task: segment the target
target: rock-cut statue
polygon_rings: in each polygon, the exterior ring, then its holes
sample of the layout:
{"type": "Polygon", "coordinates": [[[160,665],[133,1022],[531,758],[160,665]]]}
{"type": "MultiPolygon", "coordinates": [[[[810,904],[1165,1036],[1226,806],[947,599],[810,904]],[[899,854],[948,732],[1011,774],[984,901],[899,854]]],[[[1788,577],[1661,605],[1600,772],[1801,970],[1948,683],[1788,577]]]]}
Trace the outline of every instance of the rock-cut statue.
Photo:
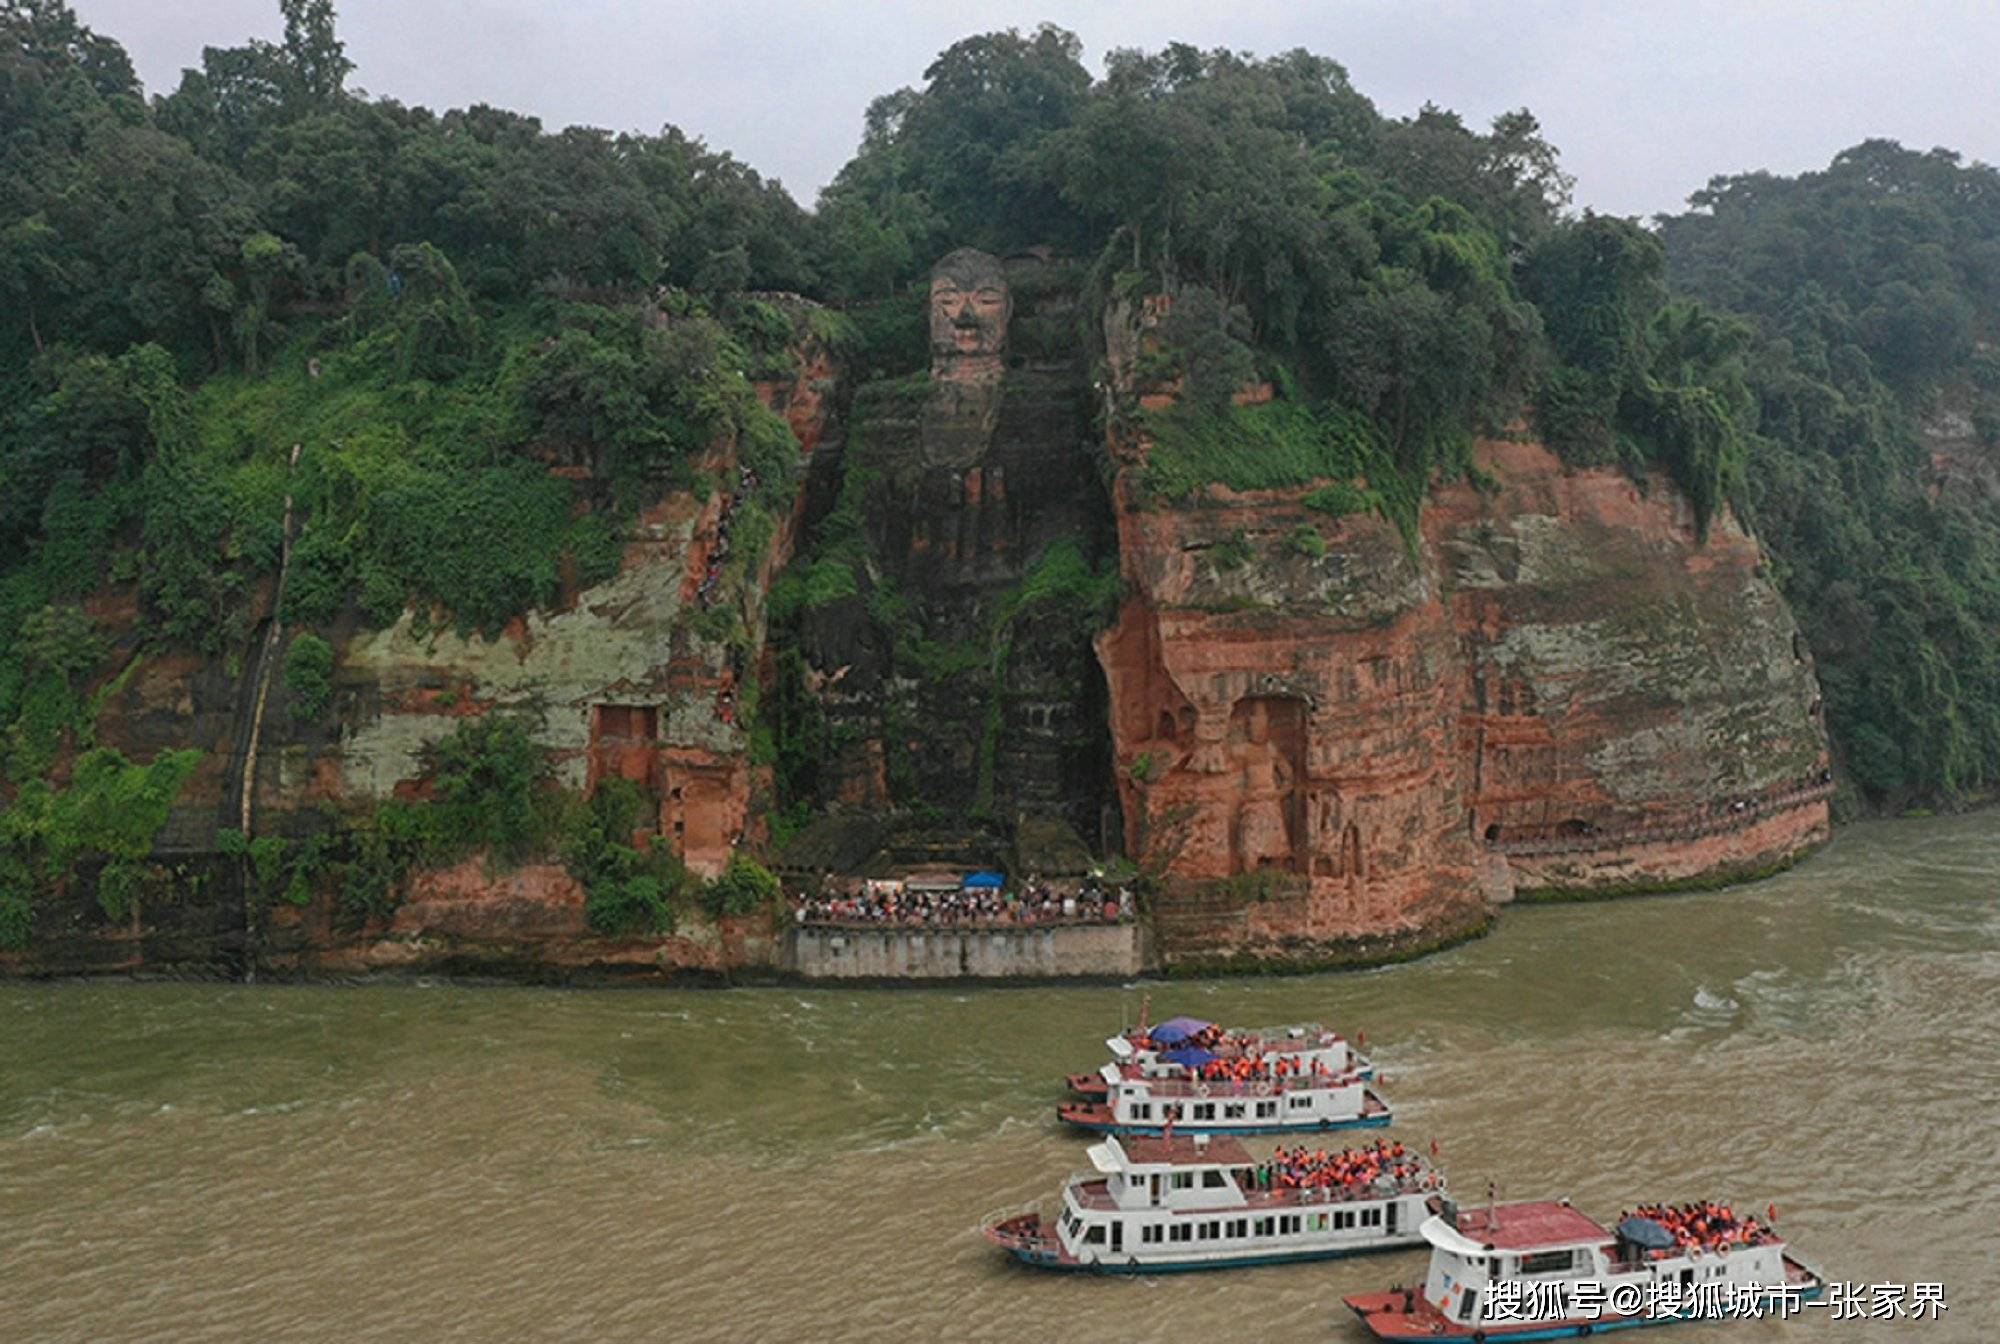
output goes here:
{"type": "Polygon", "coordinates": [[[921,439],[921,461],[926,468],[962,471],[983,461],[998,421],[1012,299],[1000,262],[992,255],[964,247],[946,255],[932,268],[930,295],[931,393],[925,407],[921,439]]]}
{"type": "Polygon", "coordinates": [[[962,248],[948,254],[932,268],[929,323],[933,380],[952,382],[988,382],[1000,378],[1013,301],[999,260],[976,249],[962,248]]]}

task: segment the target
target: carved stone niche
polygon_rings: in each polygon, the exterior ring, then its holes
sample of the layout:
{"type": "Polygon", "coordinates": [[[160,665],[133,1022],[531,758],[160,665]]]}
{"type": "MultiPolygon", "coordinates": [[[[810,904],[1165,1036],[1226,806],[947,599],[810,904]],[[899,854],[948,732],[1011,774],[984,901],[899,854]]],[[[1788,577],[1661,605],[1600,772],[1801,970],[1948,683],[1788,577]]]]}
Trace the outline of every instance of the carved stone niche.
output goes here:
{"type": "Polygon", "coordinates": [[[1237,781],[1237,798],[1232,828],[1232,871],[1307,871],[1306,758],[1306,705],[1298,696],[1258,696],[1240,698],[1231,709],[1227,747],[1237,781]]]}

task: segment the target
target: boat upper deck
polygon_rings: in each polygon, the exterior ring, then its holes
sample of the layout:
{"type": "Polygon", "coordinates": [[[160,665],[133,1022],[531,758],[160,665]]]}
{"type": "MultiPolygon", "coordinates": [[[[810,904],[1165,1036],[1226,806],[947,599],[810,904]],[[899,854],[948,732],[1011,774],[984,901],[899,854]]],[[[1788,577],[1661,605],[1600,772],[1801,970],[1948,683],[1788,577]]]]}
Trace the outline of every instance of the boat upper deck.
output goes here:
{"type": "Polygon", "coordinates": [[[1178,1135],[1165,1137],[1127,1136],[1114,1140],[1123,1151],[1128,1165],[1211,1166],[1246,1167],[1253,1165],[1254,1158],[1239,1140],[1228,1136],[1202,1137],[1178,1135]]]}
{"type": "Polygon", "coordinates": [[[1129,1048],[1159,1051],[1196,1043],[1221,1058],[1245,1054],[1299,1054],[1328,1049],[1344,1043],[1345,1037],[1317,1022],[1251,1029],[1222,1029],[1220,1035],[1166,1043],[1154,1042],[1143,1029],[1131,1029],[1121,1037],[1129,1048]]]}
{"type": "Polygon", "coordinates": [[[1340,1089],[1363,1081],[1358,1069],[1337,1073],[1302,1073],[1279,1077],[1255,1077],[1242,1079],[1147,1076],[1138,1065],[1125,1065],[1116,1069],[1118,1080],[1143,1085],[1148,1096],[1155,1099],[1202,1099],[1272,1096],[1287,1093],[1340,1089]]]}
{"type": "Polygon", "coordinates": [[[1162,1191],[1170,1194],[1167,1207],[1179,1211],[1192,1191],[1212,1192],[1216,1202],[1202,1207],[1282,1208],[1385,1199],[1405,1194],[1434,1193],[1444,1188],[1442,1178],[1422,1156],[1398,1142],[1348,1149],[1281,1147],[1266,1160],[1254,1160],[1243,1144],[1230,1137],[1135,1137],[1109,1139],[1088,1149],[1094,1173],[1074,1176],[1068,1186],[1082,1208],[1133,1208],[1135,1192],[1150,1190],[1146,1205],[1159,1208],[1162,1191]],[[1198,1184],[1179,1172],[1206,1171],[1198,1184]],[[1176,1173],[1170,1185],[1162,1186],[1161,1170],[1176,1173]]]}
{"type": "MultiPolygon", "coordinates": [[[[1433,1193],[1420,1176],[1397,1180],[1355,1185],[1279,1188],[1236,1187],[1242,1201],[1162,1209],[1173,1214],[1213,1212],[1219,1209],[1278,1210],[1383,1200],[1403,1195],[1433,1193]]],[[[1111,1191],[1108,1178],[1080,1179],[1070,1187],[1080,1208],[1096,1211],[1114,1211],[1134,1207],[1120,1203],[1111,1191]]]]}
{"type": "Polygon", "coordinates": [[[1291,1054],[1326,1049],[1344,1042],[1341,1035],[1315,1023],[1289,1027],[1266,1028],[1230,1033],[1224,1041],[1248,1052],[1291,1054]]]}
{"type": "Polygon", "coordinates": [[[1434,1242],[1449,1250],[1476,1254],[1491,1250],[1517,1251],[1611,1242],[1614,1235],[1600,1224],[1567,1204],[1555,1200],[1460,1209],[1455,1226],[1439,1226],[1445,1238],[1462,1241],[1465,1245],[1451,1245],[1442,1240],[1434,1242]]]}

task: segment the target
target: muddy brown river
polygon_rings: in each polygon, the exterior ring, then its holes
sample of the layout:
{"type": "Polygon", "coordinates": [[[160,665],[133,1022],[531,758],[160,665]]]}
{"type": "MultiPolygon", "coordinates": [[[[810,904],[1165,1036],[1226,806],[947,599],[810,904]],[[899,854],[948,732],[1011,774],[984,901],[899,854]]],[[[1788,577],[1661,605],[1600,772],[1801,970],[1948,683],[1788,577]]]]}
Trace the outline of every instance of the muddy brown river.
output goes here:
{"type": "Polygon", "coordinates": [[[434,984],[305,987],[104,983],[0,984],[0,1340],[15,1341],[1363,1340],[1339,1295],[1421,1275],[1423,1253],[1133,1281],[1039,1274],[1007,1262],[976,1235],[982,1214],[1054,1195],[1085,1147],[1052,1122],[1062,1072],[1092,1064],[1149,987],[1156,1016],[1183,1011],[1245,1025],[1312,1017],[1366,1032],[1407,1142],[1436,1140],[1462,1196],[1496,1182],[1502,1199],[1566,1195],[1600,1217],[1643,1199],[1778,1203],[1783,1230],[1836,1280],[1945,1284],[1942,1323],[1802,1320],[1673,1326],[1665,1341],[1988,1340],[2000,1326],[2000,815],[1854,826],[1794,873],[1732,892],[1510,911],[1486,940],[1410,965],[1345,975],[1120,987],[549,991],[434,984]]]}

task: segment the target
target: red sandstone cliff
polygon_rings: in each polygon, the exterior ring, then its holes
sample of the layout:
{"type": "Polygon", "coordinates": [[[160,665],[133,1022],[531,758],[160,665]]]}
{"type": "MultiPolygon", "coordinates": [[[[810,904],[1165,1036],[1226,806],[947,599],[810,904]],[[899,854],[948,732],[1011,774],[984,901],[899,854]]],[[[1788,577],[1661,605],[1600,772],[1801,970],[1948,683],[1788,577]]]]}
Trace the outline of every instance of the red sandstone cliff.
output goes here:
{"type": "Polygon", "coordinates": [[[1327,519],[1297,502],[1303,491],[1237,496],[1219,488],[1169,508],[1138,497],[1132,451],[1116,497],[1127,598],[1116,627],[1100,638],[1130,848],[1169,879],[1159,907],[1161,950],[1166,960],[1335,959],[1394,940],[1418,945],[1476,924],[1485,906],[1521,888],[1567,891],[1666,885],[1763,869],[1786,861],[1825,835],[1824,749],[1813,676],[1753,541],[1725,515],[1700,545],[1687,506],[1663,479],[1641,483],[1613,470],[1568,471],[1539,444],[1482,442],[1475,458],[1498,488],[1446,487],[1425,505],[1417,548],[1373,515],[1327,519]],[[1299,546],[1302,527],[1325,546],[1299,546]]]}
{"type": "MultiPolygon", "coordinates": [[[[1332,518],[1303,506],[1303,490],[1236,495],[1219,488],[1170,505],[1139,492],[1145,442],[1118,440],[1112,500],[1125,593],[1115,624],[1098,637],[1127,850],[1166,878],[1154,907],[1157,953],[1167,965],[1374,959],[1463,935],[1515,892],[1603,891],[1715,880],[1783,864],[1826,833],[1825,749],[1813,672],[1751,538],[1725,513],[1698,542],[1686,504],[1667,481],[1564,467],[1539,444],[1491,440],[1475,450],[1483,489],[1459,482],[1434,490],[1411,541],[1369,513],[1332,518]]],[[[271,720],[252,800],[260,820],[421,789],[423,751],[469,713],[527,711],[567,784],[625,777],[652,797],[657,835],[703,873],[720,869],[738,836],[756,837],[764,781],[735,710],[756,666],[770,577],[790,552],[799,509],[780,517],[761,561],[725,590],[704,586],[737,493],[734,445],[719,443],[704,464],[722,490],[664,493],[631,526],[618,575],[488,639],[425,630],[415,617],[343,640],[331,728],[271,720]],[[698,616],[717,602],[737,604],[749,651],[707,633],[698,616]]],[[[357,930],[339,926],[323,905],[254,914],[145,894],[115,927],[86,899],[44,921],[26,969],[132,969],[202,962],[217,946],[250,947],[272,968],[476,967],[652,973],[774,964],[777,947],[761,926],[705,923],[668,938],[608,941],[589,931],[578,886],[556,865],[493,873],[475,862],[421,876],[395,916],[357,930]]],[[[245,690],[231,666],[185,654],[140,659],[103,694],[96,739],[140,759],[192,742],[210,750],[162,839],[165,859],[207,853],[241,767],[245,690]]],[[[831,414],[831,362],[808,344],[794,375],[759,387],[809,454],[831,414]]],[[[92,610],[115,627],[131,603],[109,593],[92,610]]],[[[1172,398],[1123,379],[1119,396],[1172,398]]]]}
{"type": "MultiPolygon", "coordinates": [[[[1218,486],[1170,503],[1140,485],[1149,446],[1136,418],[1116,417],[1111,447],[1125,604],[1097,646],[1109,685],[1116,768],[1130,853],[1165,879],[1155,910],[1159,953],[1168,964],[1340,961],[1429,945],[1476,927],[1517,889],[1541,894],[1657,888],[1750,874],[1784,864],[1827,834],[1826,749],[1816,683],[1787,608],[1763,570],[1757,544],[1725,513],[1699,541],[1688,504],[1663,476],[1640,481],[1614,469],[1571,470],[1534,442],[1482,441],[1474,455],[1483,489],[1459,482],[1432,491],[1411,542],[1373,514],[1329,517],[1302,505],[1309,488],[1240,495],[1218,486]]],[[[1159,409],[1176,389],[1145,384],[1134,372],[1161,311],[1109,314],[1112,395],[1120,405],[1159,409]]]]}
{"type": "Polygon", "coordinates": [[[1459,695],[1455,631],[1432,578],[1388,526],[1370,517],[1328,522],[1284,497],[1212,498],[1196,508],[1149,510],[1133,507],[1129,484],[1119,492],[1120,538],[1131,595],[1099,647],[1111,693],[1113,733],[1130,850],[1177,880],[1162,901],[1162,950],[1205,956],[1223,952],[1309,958],[1355,940],[1458,927],[1480,916],[1479,855],[1467,829],[1454,718],[1459,695]],[[1187,883],[1261,872],[1266,881],[1236,912],[1213,909],[1187,883]],[[1329,544],[1325,558],[1310,559],[1290,549],[1289,537],[1299,525],[1317,528],[1329,544]],[[1220,566],[1214,556],[1225,539],[1252,549],[1249,561],[1220,566]]]}
{"type": "Polygon", "coordinates": [[[1817,682],[1789,611],[1765,572],[1759,548],[1727,512],[1714,519],[1705,543],[1696,541],[1691,508],[1663,476],[1638,481],[1614,469],[1567,472],[1548,450],[1532,443],[1487,442],[1477,459],[1498,487],[1487,495],[1461,483],[1436,493],[1424,515],[1425,542],[1442,569],[1466,661],[1460,747],[1469,768],[1471,826],[1483,843],[1507,857],[1523,890],[1581,891],[1668,886],[1768,870],[1826,836],[1828,788],[1819,781],[1828,763],[1817,682]]]}

